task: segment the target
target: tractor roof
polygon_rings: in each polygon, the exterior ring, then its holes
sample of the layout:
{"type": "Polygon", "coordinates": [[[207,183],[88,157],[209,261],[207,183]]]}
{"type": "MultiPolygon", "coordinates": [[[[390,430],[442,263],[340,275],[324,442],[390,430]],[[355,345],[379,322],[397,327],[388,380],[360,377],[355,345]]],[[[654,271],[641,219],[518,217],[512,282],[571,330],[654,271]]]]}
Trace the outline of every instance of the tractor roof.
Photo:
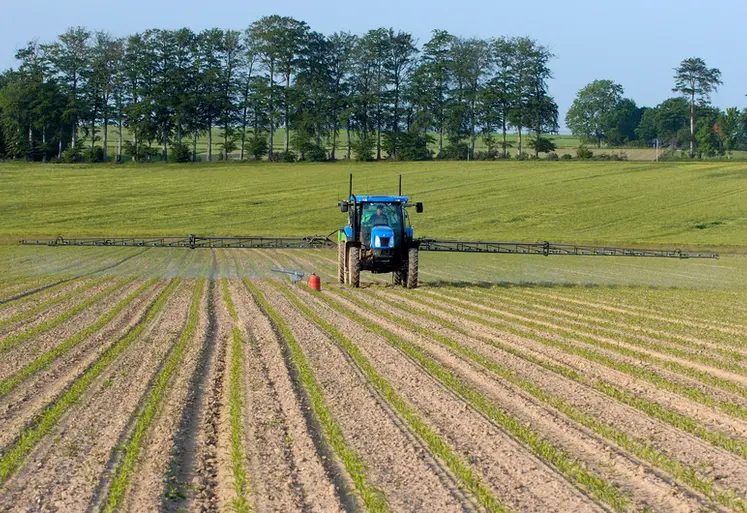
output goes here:
{"type": "Polygon", "coordinates": [[[357,196],[356,198],[357,202],[384,203],[407,203],[409,197],[405,196],[373,196],[365,195],[363,196],[357,196]]]}

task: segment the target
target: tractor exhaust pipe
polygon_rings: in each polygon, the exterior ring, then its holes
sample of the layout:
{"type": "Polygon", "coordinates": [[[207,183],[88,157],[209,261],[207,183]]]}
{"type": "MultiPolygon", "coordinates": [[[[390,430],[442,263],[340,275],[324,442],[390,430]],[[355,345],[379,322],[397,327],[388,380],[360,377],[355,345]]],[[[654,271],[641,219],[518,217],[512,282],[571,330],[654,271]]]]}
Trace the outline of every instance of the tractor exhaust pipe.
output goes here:
{"type": "Polygon", "coordinates": [[[349,193],[348,200],[351,196],[352,198],[353,184],[353,176],[352,172],[349,176],[349,193]]]}
{"type": "Polygon", "coordinates": [[[398,191],[399,189],[398,195],[401,196],[402,196],[402,176],[400,173],[399,178],[399,186],[398,191]]]}

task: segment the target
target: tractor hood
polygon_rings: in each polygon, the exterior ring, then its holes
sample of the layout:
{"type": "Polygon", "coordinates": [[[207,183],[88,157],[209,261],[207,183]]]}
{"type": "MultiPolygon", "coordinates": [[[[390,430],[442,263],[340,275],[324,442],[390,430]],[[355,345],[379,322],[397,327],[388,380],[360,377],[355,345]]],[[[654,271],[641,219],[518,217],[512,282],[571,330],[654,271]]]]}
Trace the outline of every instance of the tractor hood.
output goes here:
{"type": "Polygon", "coordinates": [[[371,233],[371,249],[389,249],[394,248],[395,245],[394,232],[390,226],[373,226],[371,233]]]}

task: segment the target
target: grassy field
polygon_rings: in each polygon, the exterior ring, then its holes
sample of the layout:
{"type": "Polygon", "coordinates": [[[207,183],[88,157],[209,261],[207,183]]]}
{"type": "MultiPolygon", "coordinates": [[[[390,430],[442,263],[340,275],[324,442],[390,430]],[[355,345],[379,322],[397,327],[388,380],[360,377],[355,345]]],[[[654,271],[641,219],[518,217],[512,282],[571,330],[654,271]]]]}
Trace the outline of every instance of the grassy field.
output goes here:
{"type": "Polygon", "coordinates": [[[335,204],[347,195],[348,173],[353,173],[356,193],[396,193],[397,175],[402,174],[405,193],[425,204],[425,213],[412,216],[416,234],[442,238],[590,243],[614,243],[739,248],[747,247],[747,212],[744,201],[747,190],[747,168],[737,163],[520,162],[347,163],[325,164],[237,164],[82,166],[0,164],[0,235],[7,240],[63,235],[180,235],[188,233],[230,235],[301,235],[330,233],[346,221],[335,204]]]}

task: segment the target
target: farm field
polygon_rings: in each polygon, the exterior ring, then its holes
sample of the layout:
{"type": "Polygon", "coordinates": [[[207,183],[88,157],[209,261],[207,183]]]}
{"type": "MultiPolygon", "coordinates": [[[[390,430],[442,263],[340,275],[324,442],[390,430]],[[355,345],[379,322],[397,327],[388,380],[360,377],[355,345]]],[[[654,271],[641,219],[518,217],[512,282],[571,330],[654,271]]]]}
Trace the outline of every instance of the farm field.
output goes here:
{"type": "Polygon", "coordinates": [[[744,253],[747,213],[742,202],[747,176],[738,165],[697,164],[649,168],[629,163],[597,163],[549,168],[529,163],[489,166],[438,163],[423,165],[238,166],[78,168],[9,165],[1,166],[0,237],[7,241],[31,236],[189,233],[300,234],[343,223],[335,201],[346,188],[347,173],[355,172],[359,191],[404,175],[405,190],[425,202],[425,213],[413,219],[417,235],[463,238],[542,240],[708,248],[723,252],[718,260],[697,260],[421,253],[420,289],[393,287],[390,276],[364,273],[360,290],[337,285],[335,250],[283,250],[0,246],[0,511],[402,512],[431,511],[596,512],[747,511],[747,257],[744,253]],[[293,283],[273,268],[312,271],[321,277],[321,293],[293,283]]]}

